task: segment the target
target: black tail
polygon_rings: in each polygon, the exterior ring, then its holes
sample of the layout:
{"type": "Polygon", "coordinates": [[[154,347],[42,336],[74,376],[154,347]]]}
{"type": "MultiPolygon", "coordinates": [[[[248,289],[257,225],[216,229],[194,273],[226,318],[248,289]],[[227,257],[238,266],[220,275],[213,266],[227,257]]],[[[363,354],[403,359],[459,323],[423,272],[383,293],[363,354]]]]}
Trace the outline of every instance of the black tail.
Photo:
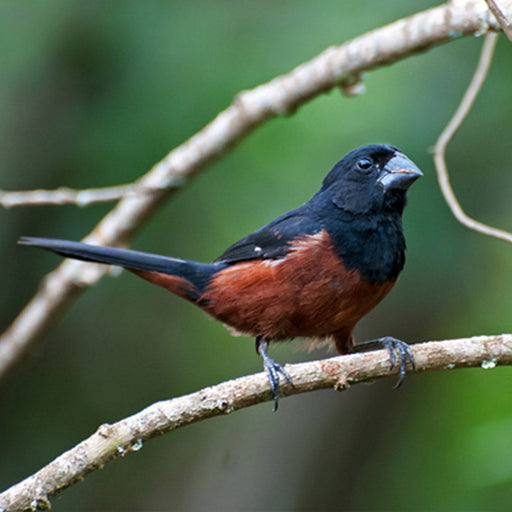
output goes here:
{"type": "Polygon", "coordinates": [[[175,290],[175,285],[168,280],[157,279],[153,273],[176,277],[189,283],[193,288],[186,293],[188,299],[195,300],[202,294],[212,275],[226,267],[226,263],[214,263],[208,264],[125,249],[102,246],[95,246],[83,243],[56,239],[26,237],[20,237],[18,244],[38,247],[52,251],[62,256],[90,262],[101,263],[120,266],[132,271],[144,278],[169,289],[179,295],[184,295],[175,290]]]}

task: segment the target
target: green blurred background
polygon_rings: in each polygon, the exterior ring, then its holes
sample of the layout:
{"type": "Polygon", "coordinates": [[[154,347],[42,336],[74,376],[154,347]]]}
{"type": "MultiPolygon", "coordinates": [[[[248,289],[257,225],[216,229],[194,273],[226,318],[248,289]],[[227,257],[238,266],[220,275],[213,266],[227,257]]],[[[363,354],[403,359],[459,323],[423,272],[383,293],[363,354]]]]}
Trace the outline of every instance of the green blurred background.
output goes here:
{"type": "MultiPolygon", "coordinates": [[[[417,0],[368,1],[200,0],[100,2],[4,0],[0,5],[0,189],[108,186],[132,181],[212,119],[241,90],[251,88],[289,70],[328,47],[435,4],[417,0]]],[[[53,500],[54,510],[225,510],[509,510],[512,499],[512,370],[500,368],[411,375],[397,392],[390,378],[340,394],[330,390],[286,398],[275,415],[269,403],[182,429],[147,443],[141,451],[106,466],[53,500]]],[[[366,95],[350,99],[335,90],[310,102],[289,118],[270,121],[169,201],[133,240],[136,249],[208,261],[234,241],[310,197],[332,165],[353,147],[372,142],[389,142],[401,148],[423,169],[426,176],[413,187],[404,220],[409,252],[406,268],[392,294],[358,326],[358,340],[389,334],[410,341],[510,332],[512,247],[462,228],[452,217],[439,192],[429,149],[455,108],[476,64],[482,39],[466,38],[368,74],[366,95]]],[[[180,299],[125,272],[118,278],[107,278],[81,296],[23,362],[0,383],[0,485],[3,489],[27,476],[92,433],[102,423],[116,421],[154,402],[262,369],[251,339],[231,337],[223,327],[180,299]]],[[[512,46],[502,35],[489,78],[477,104],[451,146],[448,155],[454,186],[467,212],[496,226],[511,228],[512,46]]],[[[37,288],[40,279],[60,261],[55,256],[15,245],[20,234],[81,239],[113,205],[99,205],[82,209],[69,206],[0,210],[2,289],[0,304],[1,328],[6,328],[37,288]]],[[[292,343],[273,348],[273,356],[284,363],[328,356],[325,352],[306,353],[292,343]]]]}

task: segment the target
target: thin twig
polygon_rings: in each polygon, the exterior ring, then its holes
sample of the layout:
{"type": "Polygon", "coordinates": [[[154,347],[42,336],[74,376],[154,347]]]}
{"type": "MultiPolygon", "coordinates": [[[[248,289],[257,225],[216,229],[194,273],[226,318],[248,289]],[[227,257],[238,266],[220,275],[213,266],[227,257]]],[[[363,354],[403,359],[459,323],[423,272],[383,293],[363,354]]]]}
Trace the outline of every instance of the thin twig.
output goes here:
{"type": "MultiPolygon", "coordinates": [[[[124,197],[84,240],[90,243],[104,245],[126,245],[133,235],[157,210],[172,193],[203,169],[229,150],[261,124],[278,116],[290,114],[310,99],[341,84],[347,84],[351,77],[360,77],[362,72],[392,63],[419,52],[466,35],[478,33],[489,28],[498,30],[499,26],[482,0],[456,0],[400,20],[361,36],[340,46],[331,47],[310,61],[299,66],[292,71],[254,89],[240,93],[231,105],[193,137],[172,151],[137,182],[137,186],[154,190],[153,194],[135,194],[124,197]]],[[[0,338],[0,378],[26,353],[31,346],[49,327],[77,294],[79,289],[97,282],[107,272],[98,266],[67,260],[46,277],[41,288],[0,338]]]]}
{"type": "Polygon", "coordinates": [[[512,16],[508,16],[505,12],[495,0],[486,0],[489,7],[495,17],[499,23],[503,31],[510,41],[512,42],[512,16]]]}
{"type": "Polygon", "coordinates": [[[66,187],[60,187],[54,190],[42,190],[12,191],[0,190],[0,205],[6,209],[23,206],[64,205],[75,205],[79,207],[84,207],[96,203],[116,201],[129,194],[138,193],[142,193],[132,184],[111,187],[84,189],[80,190],[73,189],[66,187]]]}
{"type": "MultiPolygon", "coordinates": [[[[134,415],[112,424],[104,424],[90,437],[63,454],[34,474],[0,494],[0,509],[4,512],[26,510],[49,509],[51,498],[110,461],[140,449],[145,441],[181,427],[213,417],[230,413],[240,409],[271,400],[272,396],[265,373],[259,373],[219,384],[185,396],[156,403],[134,415]]],[[[294,381],[294,388],[284,383],[281,392],[282,397],[330,387],[342,392],[357,383],[373,380],[397,373],[397,368],[391,371],[389,355],[386,349],[285,366],[294,381]]],[[[483,336],[418,344],[412,346],[416,372],[445,370],[467,367],[493,368],[497,365],[512,365],[512,333],[495,336],[483,336]]]]}
{"type": "Polygon", "coordinates": [[[457,220],[469,228],[486,235],[512,242],[512,234],[506,231],[489,226],[470,217],[465,213],[457,199],[450,182],[449,175],[445,159],[446,148],[451,139],[469,112],[486,77],[492,58],[498,35],[490,32],[485,39],[478,65],[471,81],[457,110],[439,137],[434,147],[434,160],[440,187],[446,201],[457,220]]]}

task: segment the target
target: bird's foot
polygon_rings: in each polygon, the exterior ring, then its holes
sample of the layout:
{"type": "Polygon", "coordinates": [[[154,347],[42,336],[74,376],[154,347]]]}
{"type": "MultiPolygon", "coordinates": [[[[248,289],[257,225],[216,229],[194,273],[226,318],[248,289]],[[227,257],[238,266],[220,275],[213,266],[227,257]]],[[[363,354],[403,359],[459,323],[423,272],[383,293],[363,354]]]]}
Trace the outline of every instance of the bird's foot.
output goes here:
{"type": "Polygon", "coordinates": [[[274,406],[274,412],[278,410],[279,388],[279,373],[289,382],[292,387],[294,387],[292,380],[289,374],[282,365],[276,362],[267,355],[268,345],[268,341],[258,337],[256,339],[256,350],[258,354],[262,356],[264,369],[266,373],[273,394],[274,406]]]}
{"type": "Polygon", "coordinates": [[[397,363],[396,353],[398,353],[399,365],[399,377],[397,382],[394,387],[396,388],[400,387],[405,377],[407,368],[407,362],[410,362],[413,370],[415,369],[414,357],[411,350],[410,346],[405,342],[389,336],[378,339],[362,342],[354,346],[352,352],[359,352],[377,349],[384,349],[388,350],[390,356],[391,370],[393,370],[397,363]]]}

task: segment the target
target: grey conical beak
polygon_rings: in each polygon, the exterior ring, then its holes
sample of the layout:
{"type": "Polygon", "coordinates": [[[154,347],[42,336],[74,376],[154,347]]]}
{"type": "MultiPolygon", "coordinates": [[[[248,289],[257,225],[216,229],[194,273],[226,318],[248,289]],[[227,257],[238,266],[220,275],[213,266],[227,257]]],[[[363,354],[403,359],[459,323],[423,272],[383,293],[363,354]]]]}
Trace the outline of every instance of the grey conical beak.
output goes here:
{"type": "Polygon", "coordinates": [[[422,176],[424,175],[415,164],[403,154],[398,153],[390,159],[386,165],[377,181],[385,190],[394,189],[401,189],[405,190],[409,188],[412,183],[422,176]]]}

